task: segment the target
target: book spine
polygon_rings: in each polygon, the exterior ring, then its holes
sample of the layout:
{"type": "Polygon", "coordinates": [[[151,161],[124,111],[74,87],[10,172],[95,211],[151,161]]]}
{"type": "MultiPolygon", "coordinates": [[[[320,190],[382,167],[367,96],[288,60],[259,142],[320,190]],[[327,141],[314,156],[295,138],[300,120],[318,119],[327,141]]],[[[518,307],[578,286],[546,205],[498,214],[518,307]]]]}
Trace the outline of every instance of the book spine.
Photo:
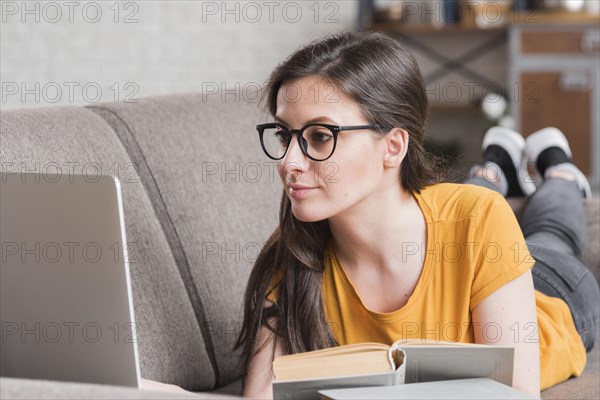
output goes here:
{"type": "Polygon", "coordinates": [[[406,353],[402,349],[396,348],[396,356],[399,364],[397,368],[394,372],[393,377],[394,378],[393,385],[398,385],[406,383],[405,382],[406,368],[406,353]]]}
{"type": "Polygon", "coordinates": [[[389,348],[387,353],[388,359],[388,360],[390,363],[393,372],[394,371],[396,370],[396,364],[394,354],[396,352],[397,348],[395,344],[389,348]]]}

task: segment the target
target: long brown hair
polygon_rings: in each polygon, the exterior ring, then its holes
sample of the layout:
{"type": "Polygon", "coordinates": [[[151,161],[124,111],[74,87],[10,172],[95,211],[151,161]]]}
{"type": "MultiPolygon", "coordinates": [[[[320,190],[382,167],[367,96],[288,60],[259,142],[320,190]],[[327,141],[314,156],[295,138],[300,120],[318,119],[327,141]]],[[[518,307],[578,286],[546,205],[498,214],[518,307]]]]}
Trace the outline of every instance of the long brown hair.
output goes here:
{"type": "MultiPolygon", "coordinates": [[[[262,98],[270,115],[275,116],[278,91],[283,84],[305,77],[314,76],[328,80],[359,105],[369,123],[381,125],[384,133],[397,126],[409,132],[409,145],[400,169],[400,184],[407,190],[419,193],[423,187],[447,179],[442,169],[442,160],[424,150],[424,127],[428,112],[428,104],[425,85],[419,68],[413,56],[397,41],[381,33],[371,32],[345,32],[314,41],[292,54],[272,72],[263,89],[262,98]]],[[[321,290],[325,248],[332,237],[328,221],[302,222],[295,218],[291,211],[291,203],[284,189],[282,195],[279,216],[279,225],[263,247],[251,272],[245,295],[244,318],[241,331],[234,348],[242,348],[241,359],[244,381],[252,358],[260,349],[255,347],[261,327],[265,326],[276,335],[276,340],[282,340],[284,353],[291,354],[315,350],[338,345],[324,315],[321,290]],[[269,285],[277,272],[281,275],[276,302],[269,308],[262,307],[269,285]]]]}

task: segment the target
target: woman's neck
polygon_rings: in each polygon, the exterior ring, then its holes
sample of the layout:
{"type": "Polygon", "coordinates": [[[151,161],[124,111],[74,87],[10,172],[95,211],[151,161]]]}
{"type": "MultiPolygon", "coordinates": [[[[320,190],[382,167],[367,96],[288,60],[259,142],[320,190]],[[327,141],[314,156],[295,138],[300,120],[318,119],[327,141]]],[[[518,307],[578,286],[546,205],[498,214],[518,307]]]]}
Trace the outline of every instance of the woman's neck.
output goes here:
{"type": "Polygon", "coordinates": [[[375,192],[350,208],[329,219],[329,224],[340,260],[347,270],[355,270],[359,268],[374,268],[383,273],[397,271],[403,260],[403,255],[417,252],[422,245],[426,227],[425,219],[417,202],[410,192],[399,186],[390,185],[386,191],[375,192]]]}

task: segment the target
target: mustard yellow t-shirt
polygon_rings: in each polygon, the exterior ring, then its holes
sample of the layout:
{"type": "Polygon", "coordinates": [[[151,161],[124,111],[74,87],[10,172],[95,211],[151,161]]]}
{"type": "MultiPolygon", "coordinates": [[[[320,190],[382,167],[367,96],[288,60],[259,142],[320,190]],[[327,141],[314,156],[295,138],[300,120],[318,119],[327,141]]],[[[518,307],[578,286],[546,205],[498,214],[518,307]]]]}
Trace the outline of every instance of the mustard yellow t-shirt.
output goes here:
{"type": "MultiPolygon", "coordinates": [[[[326,318],[337,340],[340,345],[364,342],[377,342],[389,344],[401,339],[431,339],[475,343],[470,312],[484,299],[496,290],[533,267],[535,261],[530,255],[517,220],[510,206],[499,193],[477,185],[450,183],[441,183],[425,187],[420,194],[413,193],[427,221],[427,242],[423,270],[413,293],[406,304],[399,309],[388,313],[377,313],[366,308],[339,261],[333,242],[329,243],[325,252],[322,292],[326,318]]],[[[586,353],[582,340],[577,332],[568,306],[561,298],[547,296],[535,289],[540,355],[541,391],[582,372],[586,363],[586,353]]],[[[532,327],[516,327],[510,334],[524,335],[518,340],[525,340],[527,335],[536,329],[532,327]]],[[[274,302],[278,292],[276,285],[282,276],[280,272],[271,283],[272,290],[266,298],[274,302]]],[[[498,330],[491,325],[486,331],[490,337],[498,330]]]]}

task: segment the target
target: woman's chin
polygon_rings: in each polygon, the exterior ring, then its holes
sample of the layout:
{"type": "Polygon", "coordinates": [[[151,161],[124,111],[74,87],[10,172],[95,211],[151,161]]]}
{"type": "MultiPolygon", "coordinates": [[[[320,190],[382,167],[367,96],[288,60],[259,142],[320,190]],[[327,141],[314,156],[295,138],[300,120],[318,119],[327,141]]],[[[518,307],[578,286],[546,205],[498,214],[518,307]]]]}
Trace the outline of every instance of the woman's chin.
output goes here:
{"type": "Polygon", "coordinates": [[[314,210],[310,210],[304,209],[307,207],[301,206],[296,206],[292,205],[292,212],[295,218],[300,221],[308,223],[311,222],[316,222],[328,218],[328,216],[321,213],[315,213],[314,210]]]}

